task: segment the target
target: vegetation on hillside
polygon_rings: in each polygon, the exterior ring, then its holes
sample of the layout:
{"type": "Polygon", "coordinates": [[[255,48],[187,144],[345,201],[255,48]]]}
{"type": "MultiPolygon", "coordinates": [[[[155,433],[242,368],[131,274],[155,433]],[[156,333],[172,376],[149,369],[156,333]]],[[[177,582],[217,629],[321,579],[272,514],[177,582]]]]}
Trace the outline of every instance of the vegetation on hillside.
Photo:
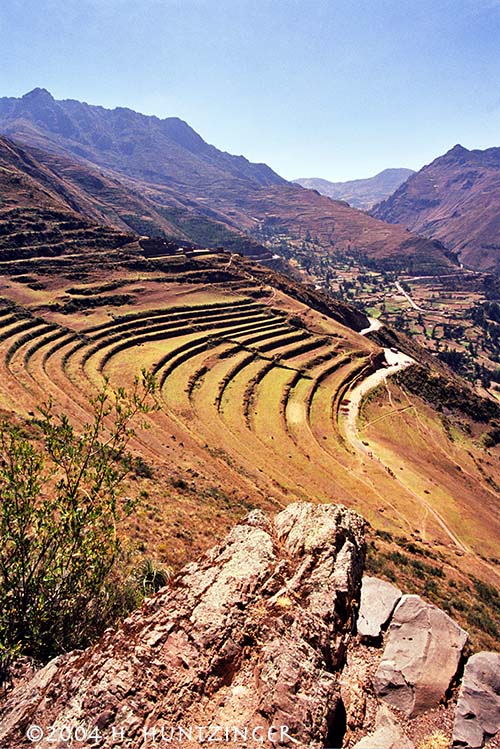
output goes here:
{"type": "MultiPolygon", "coordinates": [[[[466,543],[480,554],[466,557],[470,572],[489,581],[483,561],[493,565],[495,522],[489,524],[482,502],[495,501],[496,470],[468,455],[460,437],[444,445],[471,474],[473,501],[464,495],[461,470],[447,471],[449,460],[432,483],[428,470],[435,455],[436,435],[445,434],[440,418],[427,432],[425,417],[402,433],[403,420],[422,408],[406,398],[374,406],[365,440],[395,434],[405,460],[387,461],[388,469],[351,451],[345,439],[342,402],[349,399],[349,387],[371,369],[381,346],[402,349],[443,375],[447,368],[387,327],[362,339],[352,331],[366,328],[366,299],[379,300],[381,320],[390,324],[399,315],[408,326],[402,309],[410,303],[394,288],[397,281],[413,297],[415,285],[391,271],[362,268],[362,252],[321,257],[319,240],[310,235],[304,239],[305,250],[317,248],[308,272],[294,263],[293,268],[311,283],[304,284],[230,253],[192,253],[159,241],[156,248],[137,241],[117,250],[88,253],[72,251],[80,238],[70,233],[66,255],[43,251],[42,257],[0,263],[4,281],[1,310],[0,355],[4,376],[0,389],[0,408],[27,416],[47,393],[62,402],[72,424],[89,412],[85,394],[105,375],[118,384],[131,381],[139,363],[155,372],[164,410],[147,418],[156,428],[134,442],[140,456],[121,492],[142,498],[120,531],[129,552],[177,568],[219,540],[250,508],[259,507],[272,512],[296,499],[344,503],[364,513],[375,528],[410,538],[426,517],[421,546],[443,555],[447,561],[415,558],[415,565],[383,558],[380,571],[393,570],[403,590],[416,590],[433,601],[433,578],[440,594],[447,591],[443,577],[429,568],[452,567],[457,554],[433,514],[425,514],[426,503],[433,502],[450,527],[456,528],[455,507],[469,513],[466,543]],[[337,294],[361,306],[359,311],[333,297],[337,294]],[[328,277],[328,285],[314,275],[320,270],[328,277]],[[422,439],[421,453],[414,448],[417,436],[422,439]],[[442,501],[443,491],[453,497],[453,502],[442,501]],[[481,554],[487,544],[487,561],[481,554]]],[[[80,614],[71,640],[36,654],[23,640],[20,651],[41,660],[57,652],[85,644],[109,621],[138,602],[145,589],[154,590],[165,577],[144,561],[134,578],[124,576],[123,552],[117,549],[112,566],[94,598],[76,600],[80,614]]],[[[423,323],[432,345],[444,350],[444,323],[432,327],[422,312],[423,323]]],[[[472,423],[474,438],[488,427],[472,423]]],[[[118,501],[114,509],[122,518],[127,508],[118,501]]],[[[411,551],[392,547],[384,551],[410,555],[411,551]]],[[[129,570],[137,561],[129,556],[125,559],[129,570]]],[[[44,440],[39,423],[37,446],[44,440]]],[[[467,585],[466,574],[456,582],[467,585]]],[[[115,469],[125,467],[113,458],[115,469]]]]}
{"type": "Polygon", "coordinates": [[[476,273],[453,268],[445,270],[429,259],[406,257],[397,265],[390,259],[370,257],[354,245],[347,249],[339,248],[327,250],[318,238],[308,231],[300,242],[268,223],[260,226],[256,234],[263,243],[288,262],[302,281],[362,311],[410,337],[459,375],[484,389],[500,389],[500,290],[498,277],[483,273],[476,273]]]}
{"type": "Polygon", "coordinates": [[[119,500],[118,489],[132,462],[126,448],[134,433],[131,422],[135,417],[157,409],[154,378],[144,371],[141,379],[137,378],[131,391],[103,389],[91,402],[94,417],[79,433],[65,414],[57,415],[51,401],[39,408],[40,418],[34,421],[35,440],[25,430],[4,421],[0,429],[0,600],[0,683],[5,679],[12,659],[19,653],[43,662],[62,652],[86,645],[119,616],[137,605],[142,593],[141,586],[157,580],[148,567],[141,584],[128,585],[116,567],[121,548],[116,526],[135,508],[130,498],[119,500]]]}
{"type": "Polygon", "coordinates": [[[445,611],[469,633],[471,650],[497,650],[500,639],[500,594],[497,588],[458,568],[452,567],[445,559],[440,551],[434,551],[421,543],[384,531],[378,530],[371,534],[368,546],[366,569],[367,573],[389,580],[404,592],[418,594],[445,611]]]}

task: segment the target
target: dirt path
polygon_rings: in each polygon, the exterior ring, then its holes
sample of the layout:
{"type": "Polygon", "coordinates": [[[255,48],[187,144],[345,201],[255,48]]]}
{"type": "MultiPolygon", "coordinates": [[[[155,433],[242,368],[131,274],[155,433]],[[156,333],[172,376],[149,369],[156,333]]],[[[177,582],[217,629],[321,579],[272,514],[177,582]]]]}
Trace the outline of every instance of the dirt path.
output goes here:
{"type": "Polygon", "coordinates": [[[346,435],[351,444],[359,451],[370,457],[373,457],[372,451],[359,439],[357,428],[357,421],[362,399],[366,393],[386,380],[388,376],[402,370],[415,362],[412,358],[400,352],[396,353],[387,348],[384,350],[386,361],[389,366],[380,368],[375,372],[364,379],[349,392],[348,397],[349,401],[348,408],[344,423],[346,435]]]}
{"type": "Polygon", "coordinates": [[[404,295],[412,307],[414,309],[418,311],[425,312],[425,311],[422,307],[418,306],[406,291],[404,290],[399,282],[396,282],[395,285],[398,291],[403,295],[404,295]]]}
{"type": "Polygon", "coordinates": [[[383,327],[383,323],[379,319],[368,317],[370,325],[358,332],[362,335],[365,335],[373,331],[378,330],[383,327]]]}
{"type": "Polygon", "coordinates": [[[362,399],[369,391],[387,380],[389,376],[410,366],[415,363],[412,358],[398,351],[388,348],[384,349],[387,366],[383,367],[367,377],[354,387],[348,394],[349,403],[344,422],[345,435],[353,447],[360,453],[375,461],[389,472],[401,487],[415,498],[428,514],[432,515],[438,524],[457,548],[463,552],[473,553],[453,532],[442,517],[430,504],[404,484],[373,452],[359,437],[357,427],[357,421],[362,399]]]}

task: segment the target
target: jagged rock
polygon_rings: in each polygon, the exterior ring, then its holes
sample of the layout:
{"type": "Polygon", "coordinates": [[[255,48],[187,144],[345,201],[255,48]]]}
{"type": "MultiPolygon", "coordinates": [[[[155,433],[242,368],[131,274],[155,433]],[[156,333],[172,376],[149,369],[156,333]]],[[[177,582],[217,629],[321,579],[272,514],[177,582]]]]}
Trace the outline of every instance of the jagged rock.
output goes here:
{"type": "Polygon", "coordinates": [[[363,640],[369,641],[379,639],[383,629],[388,622],[402,594],[398,588],[390,583],[374,577],[364,576],[362,581],[360,606],[357,624],[357,631],[363,640]]]}
{"type": "Polygon", "coordinates": [[[457,670],[463,648],[469,636],[448,615],[433,605],[425,602],[417,595],[407,595],[402,598],[395,611],[390,626],[386,646],[378,669],[374,678],[374,687],[377,695],[409,716],[415,716],[438,704],[445,694],[457,670]]]}
{"type": "Polygon", "coordinates": [[[375,732],[365,737],[356,743],[353,749],[414,749],[414,746],[399,725],[391,712],[387,706],[381,705],[377,712],[375,723],[375,732]]]}
{"type": "Polygon", "coordinates": [[[34,747],[54,747],[47,739],[49,726],[55,726],[55,738],[60,726],[99,726],[102,747],[139,748],[154,746],[161,738],[162,726],[170,748],[207,746],[209,726],[222,726],[231,732],[226,745],[319,747],[340,746],[346,722],[334,668],[342,663],[358,597],[364,560],[364,520],[343,506],[295,504],[282,511],[273,522],[256,510],[199,562],[188,564],[174,581],[130,616],[117,631],[108,631],[95,646],[52,662],[27,683],[12,691],[0,707],[0,745],[12,749],[28,745],[24,735],[30,723],[40,726],[46,738],[29,744],[34,747]],[[233,728],[249,731],[247,743],[241,736],[231,740],[233,728]],[[191,736],[180,735],[180,728],[193,732],[191,736]]]}
{"type": "Polygon", "coordinates": [[[452,737],[453,747],[470,747],[474,749],[480,748],[492,737],[500,731],[500,653],[488,652],[481,652],[472,656],[466,664],[458,701],[452,737]]]}

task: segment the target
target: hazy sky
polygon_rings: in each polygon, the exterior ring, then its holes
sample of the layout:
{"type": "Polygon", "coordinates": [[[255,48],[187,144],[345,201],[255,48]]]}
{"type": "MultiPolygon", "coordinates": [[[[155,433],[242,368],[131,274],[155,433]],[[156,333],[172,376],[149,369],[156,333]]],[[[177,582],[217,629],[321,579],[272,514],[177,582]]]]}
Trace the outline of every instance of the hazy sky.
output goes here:
{"type": "Polygon", "coordinates": [[[500,146],[500,0],[213,0],[0,0],[0,96],[19,96],[37,86],[48,88],[56,98],[73,98],[108,107],[126,106],[148,114],[181,117],[217,148],[266,162],[285,178],[319,176],[335,181],[370,176],[388,166],[420,167],[459,142],[469,148],[500,146]]]}

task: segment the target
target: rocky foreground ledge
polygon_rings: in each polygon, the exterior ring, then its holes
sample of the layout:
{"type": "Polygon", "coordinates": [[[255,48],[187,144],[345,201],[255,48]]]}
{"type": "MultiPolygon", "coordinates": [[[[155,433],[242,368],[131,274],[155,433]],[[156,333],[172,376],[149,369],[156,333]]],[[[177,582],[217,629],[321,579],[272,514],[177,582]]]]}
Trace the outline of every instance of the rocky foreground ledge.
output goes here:
{"type": "Polygon", "coordinates": [[[256,510],[219,545],[198,562],[187,565],[172,583],[128,618],[117,631],[108,631],[93,648],[60,656],[8,694],[0,705],[0,747],[100,746],[127,749],[221,747],[282,747],[311,748],[356,746],[360,749],[416,746],[414,727],[435,710],[453,711],[453,741],[456,746],[481,747],[500,730],[500,654],[476,654],[466,664],[458,704],[438,708],[461,667],[462,652],[467,636],[445,613],[414,596],[403,596],[395,587],[374,578],[362,578],[365,550],[365,521],[341,505],[290,504],[272,520],[256,510]]]}

